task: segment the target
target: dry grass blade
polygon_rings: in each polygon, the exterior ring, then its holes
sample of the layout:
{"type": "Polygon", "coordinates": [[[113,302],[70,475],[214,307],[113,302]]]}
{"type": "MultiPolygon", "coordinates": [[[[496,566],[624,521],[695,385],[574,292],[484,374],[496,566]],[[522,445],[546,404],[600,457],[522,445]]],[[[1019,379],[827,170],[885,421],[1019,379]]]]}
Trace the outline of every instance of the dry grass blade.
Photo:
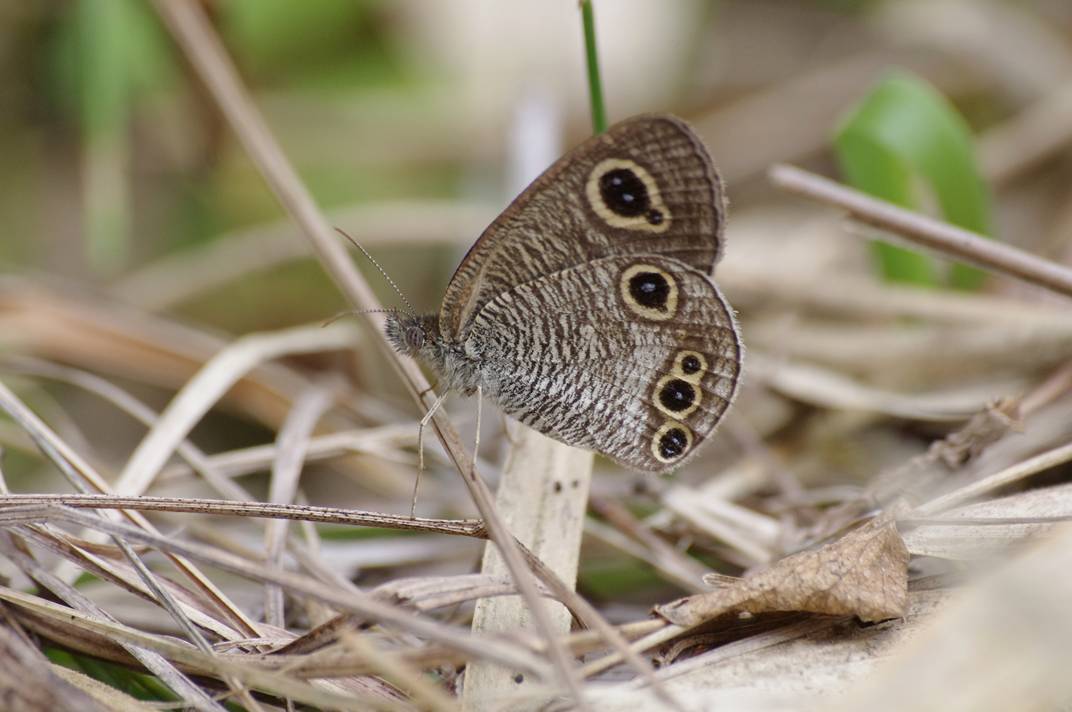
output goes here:
{"type": "MultiPolygon", "coordinates": [[[[115,621],[108,613],[94,604],[91,600],[44,569],[28,554],[21,551],[21,542],[15,534],[7,532],[0,539],[0,548],[11,561],[36,582],[75,609],[102,619],[115,621]]],[[[223,712],[223,707],[207,696],[205,692],[191,681],[162,656],[157,653],[133,644],[124,644],[124,648],[135,658],[156,675],[188,704],[198,710],[214,712],[223,712]]]]}
{"type": "MultiPolygon", "coordinates": [[[[0,626],[0,689],[4,690],[4,704],[9,709],[17,709],[29,712],[51,712],[58,709],[76,709],[88,712],[104,712],[106,708],[83,690],[58,677],[49,662],[31,642],[16,628],[11,625],[10,614],[5,611],[6,624],[0,626]]],[[[131,697],[130,703],[135,704],[131,697]]]]}
{"type": "Polygon", "coordinates": [[[357,342],[359,336],[351,325],[339,323],[328,327],[299,327],[269,334],[248,335],[231,344],[205,364],[174,398],[128,460],[115,487],[119,494],[139,494],[146,491],[165,463],[193,427],[215,403],[249,371],[262,363],[282,356],[348,348],[357,342]]]}
{"type": "MultiPolygon", "coordinates": [[[[272,503],[289,503],[295,498],[309,440],[319,418],[333,403],[332,388],[335,384],[322,384],[300,397],[291,414],[281,429],[277,441],[277,456],[273,464],[269,498],[272,503]]],[[[268,563],[277,567],[281,566],[287,531],[287,520],[275,520],[267,524],[265,531],[265,550],[268,563]]],[[[265,592],[266,622],[283,628],[285,618],[283,592],[276,587],[268,587],[265,592]]]]}
{"type": "MultiPolygon", "coordinates": [[[[163,636],[155,636],[97,615],[67,608],[31,595],[0,587],[0,598],[17,610],[23,610],[41,619],[76,627],[80,630],[104,636],[108,640],[150,651],[185,668],[203,675],[233,676],[252,688],[328,709],[352,710],[356,712],[372,709],[407,710],[404,704],[387,700],[312,685],[292,677],[275,665],[259,666],[241,658],[216,654],[207,655],[193,647],[163,636]]],[[[35,619],[29,618],[27,624],[35,619]]]]}
{"type": "Polygon", "coordinates": [[[66,522],[93,529],[208,564],[251,580],[285,587],[293,595],[307,596],[333,607],[365,618],[395,625],[410,632],[456,648],[476,657],[500,660],[504,664],[515,666],[538,675],[547,673],[546,666],[520,651],[508,646],[496,644],[485,638],[478,640],[443,624],[421,618],[369,596],[352,590],[344,592],[326,588],[306,577],[282,570],[274,569],[232,554],[198,544],[180,541],[137,529],[121,523],[108,521],[74,510],[53,505],[12,507],[0,512],[0,525],[18,526],[30,523],[66,522]]]}
{"type": "MultiPolygon", "coordinates": [[[[7,412],[23,427],[45,455],[67,476],[73,486],[82,491],[93,489],[99,492],[106,492],[110,489],[103,478],[81,457],[57,436],[4,385],[0,382],[0,407],[7,412]]],[[[255,632],[256,628],[252,621],[215,586],[207,577],[179,557],[170,557],[173,563],[228,616],[230,623],[249,635],[255,632]]],[[[136,512],[120,511],[121,515],[143,529],[154,534],[156,530],[144,517],[136,512]]]]}
{"type": "Polygon", "coordinates": [[[1018,463],[947,494],[935,498],[919,506],[908,516],[917,517],[927,517],[939,513],[1004,486],[1065,463],[1072,460],[1072,442],[1055,448],[1018,463]]]}
{"type": "Polygon", "coordinates": [[[217,499],[140,496],[61,494],[0,494],[0,506],[60,504],[74,508],[95,509],[123,509],[149,511],[182,512],[274,519],[389,528],[479,538],[487,538],[482,521],[421,518],[413,518],[403,515],[389,515],[373,512],[297,504],[276,504],[261,502],[238,502],[217,499]]]}
{"type": "Polygon", "coordinates": [[[961,560],[977,560],[992,559],[1032,538],[1050,534],[1058,522],[1072,520],[1072,485],[1065,484],[1037,489],[945,510],[940,518],[931,517],[924,519],[899,518],[900,527],[912,527],[904,535],[906,546],[913,555],[938,557],[961,560]]]}

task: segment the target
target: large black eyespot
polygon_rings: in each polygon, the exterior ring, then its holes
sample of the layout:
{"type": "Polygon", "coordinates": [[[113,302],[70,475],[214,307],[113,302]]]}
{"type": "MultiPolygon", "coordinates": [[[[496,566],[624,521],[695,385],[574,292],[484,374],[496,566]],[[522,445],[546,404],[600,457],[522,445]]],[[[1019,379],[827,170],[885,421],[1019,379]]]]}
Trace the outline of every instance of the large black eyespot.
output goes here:
{"type": "Polygon", "coordinates": [[[681,360],[681,368],[684,374],[691,375],[699,372],[702,368],[702,364],[699,358],[692,354],[688,354],[681,360]]]}
{"type": "MultiPolygon", "coordinates": [[[[635,217],[645,213],[651,208],[647,189],[644,183],[633,171],[626,168],[618,168],[606,172],[600,178],[599,182],[600,194],[604,203],[609,210],[623,217],[635,217]]],[[[660,213],[658,220],[662,218],[660,213]]]]}
{"type": "Polygon", "coordinates": [[[667,460],[675,459],[683,454],[688,444],[688,437],[685,431],[680,428],[670,428],[661,436],[658,445],[660,455],[667,460]]]}
{"type": "Polygon", "coordinates": [[[635,274],[629,279],[629,292],[633,299],[643,307],[659,310],[665,310],[670,292],[670,286],[667,280],[662,274],[655,272],[642,271],[635,274]]]}
{"type": "Polygon", "coordinates": [[[679,412],[687,409],[695,402],[696,394],[695,388],[689,383],[680,379],[673,379],[665,383],[658,395],[661,404],[670,411],[679,412]]]}

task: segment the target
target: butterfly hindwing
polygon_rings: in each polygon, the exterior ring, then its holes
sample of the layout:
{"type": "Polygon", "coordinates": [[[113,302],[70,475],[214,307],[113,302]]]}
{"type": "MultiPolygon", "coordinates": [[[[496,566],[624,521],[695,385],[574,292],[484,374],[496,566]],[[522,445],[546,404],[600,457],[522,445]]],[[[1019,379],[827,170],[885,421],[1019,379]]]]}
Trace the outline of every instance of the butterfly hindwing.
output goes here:
{"type": "Polygon", "coordinates": [[[736,393],[742,351],[731,309],[707,275],[674,258],[649,253],[599,258],[538,277],[490,299],[475,315],[465,343],[487,364],[485,390],[506,412],[547,435],[576,446],[594,449],[633,469],[660,473],[683,463],[712,432],[736,393]]]}

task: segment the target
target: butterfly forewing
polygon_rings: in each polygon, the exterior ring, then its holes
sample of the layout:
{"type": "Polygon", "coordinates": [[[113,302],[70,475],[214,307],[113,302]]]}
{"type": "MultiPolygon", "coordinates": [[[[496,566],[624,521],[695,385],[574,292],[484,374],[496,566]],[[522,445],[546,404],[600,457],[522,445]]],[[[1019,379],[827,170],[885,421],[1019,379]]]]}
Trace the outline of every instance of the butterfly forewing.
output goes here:
{"type": "Polygon", "coordinates": [[[474,315],[465,344],[487,364],[485,389],[508,413],[536,429],[569,444],[598,450],[629,468],[655,472],[668,470],[687,460],[714,429],[735,394],[742,355],[732,312],[708,276],[676,259],[647,254],[598,258],[532,279],[491,299],[474,315]]]}
{"type": "Polygon", "coordinates": [[[478,311],[493,298],[527,282],[605,257],[626,254],[655,254],[671,257],[708,275],[721,254],[724,203],[722,187],[705,149],[688,125],[672,116],[649,115],[629,119],[579,145],[536,179],[484,233],[470,250],[450,281],[439,316],[439,329],[447,340],[463,338],[478,311]]]}

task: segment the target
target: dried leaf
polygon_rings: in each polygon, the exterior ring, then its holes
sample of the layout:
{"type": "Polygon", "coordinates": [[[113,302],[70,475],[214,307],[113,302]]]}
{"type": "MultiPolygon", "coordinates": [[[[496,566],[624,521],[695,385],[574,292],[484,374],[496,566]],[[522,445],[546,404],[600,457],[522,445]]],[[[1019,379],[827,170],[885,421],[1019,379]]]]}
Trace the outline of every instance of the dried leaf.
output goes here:
{"type": "Polygon", "coordinates": [[[800,552],[778,561],[769,568],[728,585],[720,579],[717,590],[680,599],[655,609],[657,613],[671,622],[684,627],[691,627],[729,612],[761,613],[779,611],[798,611],[837,615],[854,615],[865,621],[875,621],[903,616],[907,595],[907,567],[909,554],[890,516],[883,516],[818,549],[800,552]]]}

